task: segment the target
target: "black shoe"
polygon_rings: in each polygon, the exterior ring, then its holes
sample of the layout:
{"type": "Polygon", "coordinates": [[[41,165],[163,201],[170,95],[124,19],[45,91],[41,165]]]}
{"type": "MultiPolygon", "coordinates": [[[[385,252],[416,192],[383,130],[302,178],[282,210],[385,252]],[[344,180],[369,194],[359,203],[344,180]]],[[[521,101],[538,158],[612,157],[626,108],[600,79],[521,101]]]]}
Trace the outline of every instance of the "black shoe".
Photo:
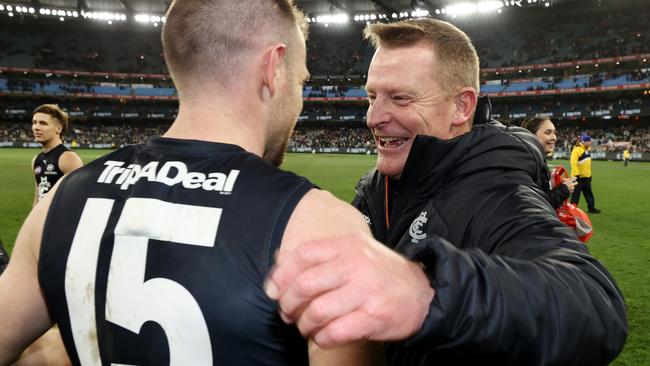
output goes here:
{"type": "Polygon", "coordinates": [[[593,208],[594,209],[589,209],[588,212],[593,214],[597,214],[602,212],[602,210],[601,209],[593,208]]]}

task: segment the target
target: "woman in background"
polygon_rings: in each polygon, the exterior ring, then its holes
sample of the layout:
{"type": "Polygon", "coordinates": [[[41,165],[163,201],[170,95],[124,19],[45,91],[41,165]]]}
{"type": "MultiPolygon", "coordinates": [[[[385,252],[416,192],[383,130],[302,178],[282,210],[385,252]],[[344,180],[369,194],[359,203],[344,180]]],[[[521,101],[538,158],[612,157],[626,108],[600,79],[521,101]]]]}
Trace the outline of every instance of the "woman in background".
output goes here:
{"type": "MultiPolygon", "coordinates": [[[[531,132],[536,135],[543,149],[544,153],[547,157],[552,156],[557,141],[556,128],[550,119],[546,117],[538,117],[528,117],[523,121],[522,126],[531,132]]],[[[577,183],[574,178],[565,178],[559,186],[551,189],[548,199],[553,208],[558,209],[565,200],[569,198],[577,183]]]]}

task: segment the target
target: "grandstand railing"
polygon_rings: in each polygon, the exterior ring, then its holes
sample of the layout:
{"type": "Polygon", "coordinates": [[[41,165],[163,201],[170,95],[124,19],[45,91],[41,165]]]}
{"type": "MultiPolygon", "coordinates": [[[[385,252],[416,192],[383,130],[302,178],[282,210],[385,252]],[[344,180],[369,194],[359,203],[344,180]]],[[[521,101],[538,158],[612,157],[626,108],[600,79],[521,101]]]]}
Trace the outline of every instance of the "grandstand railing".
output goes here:
{"type": "MultiPolygon", "coordinates": [[[[304,146],[302,147],[289,147],[286,151],[296,153],[308,153],[319,154],[323,153],[332,154],[359,154],[372,155],[377,154],[376,148],[352,148],[330,147],[312,147],[304,146]]],[[[0,141],[0,148],[41,148],[40,144],[33,142],[0,141]]],[[[591,155],[594,160],[599,160],[622,161],[622,152],[596,152],[591,155]]],[[[121,147],[109,144],[76,144],[72,146],[66,143],[66,147],[73,148],[96,149],[113,149],[121,147]]],[[[631,161],[647,162],[650,161],[650,153],[632,153],[631,157],[631,161]]],[[[568,159],[568,154],[557,154],[553,158],[563,160],[568,159]]]]}

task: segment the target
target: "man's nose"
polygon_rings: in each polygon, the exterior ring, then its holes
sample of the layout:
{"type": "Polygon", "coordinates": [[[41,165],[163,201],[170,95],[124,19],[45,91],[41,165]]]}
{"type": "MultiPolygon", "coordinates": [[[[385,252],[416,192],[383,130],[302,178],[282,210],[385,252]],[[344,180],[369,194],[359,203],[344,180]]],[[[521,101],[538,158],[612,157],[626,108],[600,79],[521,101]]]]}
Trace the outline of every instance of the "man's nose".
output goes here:
{"type": "Polygon", "coordinates": [[[366,117],[366,123],[369,128],[375,128],[380,125],[389,122],[391,114],[389,109],[385,102],[378,98],[369,106],[366,117]]]}

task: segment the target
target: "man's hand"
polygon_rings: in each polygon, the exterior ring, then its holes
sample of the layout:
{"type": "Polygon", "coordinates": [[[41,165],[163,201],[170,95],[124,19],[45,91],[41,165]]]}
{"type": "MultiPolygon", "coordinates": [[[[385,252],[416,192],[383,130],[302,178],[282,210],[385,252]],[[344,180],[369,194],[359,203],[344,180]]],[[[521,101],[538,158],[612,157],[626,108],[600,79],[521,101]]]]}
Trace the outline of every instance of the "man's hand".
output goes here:
{"type": "Polygon", "coordinates": [[[305,242],[291,251],[282,251],[277,256],[275,266],[268,278],[265,288],[269,297],[278,300],[282,317],[288,322],[295,322],[303,335],[313,339],[320,347],[331,347],[362,339],[378,340],[382,341],[405,339],[419,330],[428,312],[434,293],[420,264],[408,260],[366,235],[357,234],[343,237],[305,242]]]}
{"type": "Polygon", "coordinates": [[[564,184],[568,189],[570,193],[573,193],[575,186],[577,186],[577,177],[571,177],[569,178],[565,178],[562,180],[562,184],[564,184]]]}

